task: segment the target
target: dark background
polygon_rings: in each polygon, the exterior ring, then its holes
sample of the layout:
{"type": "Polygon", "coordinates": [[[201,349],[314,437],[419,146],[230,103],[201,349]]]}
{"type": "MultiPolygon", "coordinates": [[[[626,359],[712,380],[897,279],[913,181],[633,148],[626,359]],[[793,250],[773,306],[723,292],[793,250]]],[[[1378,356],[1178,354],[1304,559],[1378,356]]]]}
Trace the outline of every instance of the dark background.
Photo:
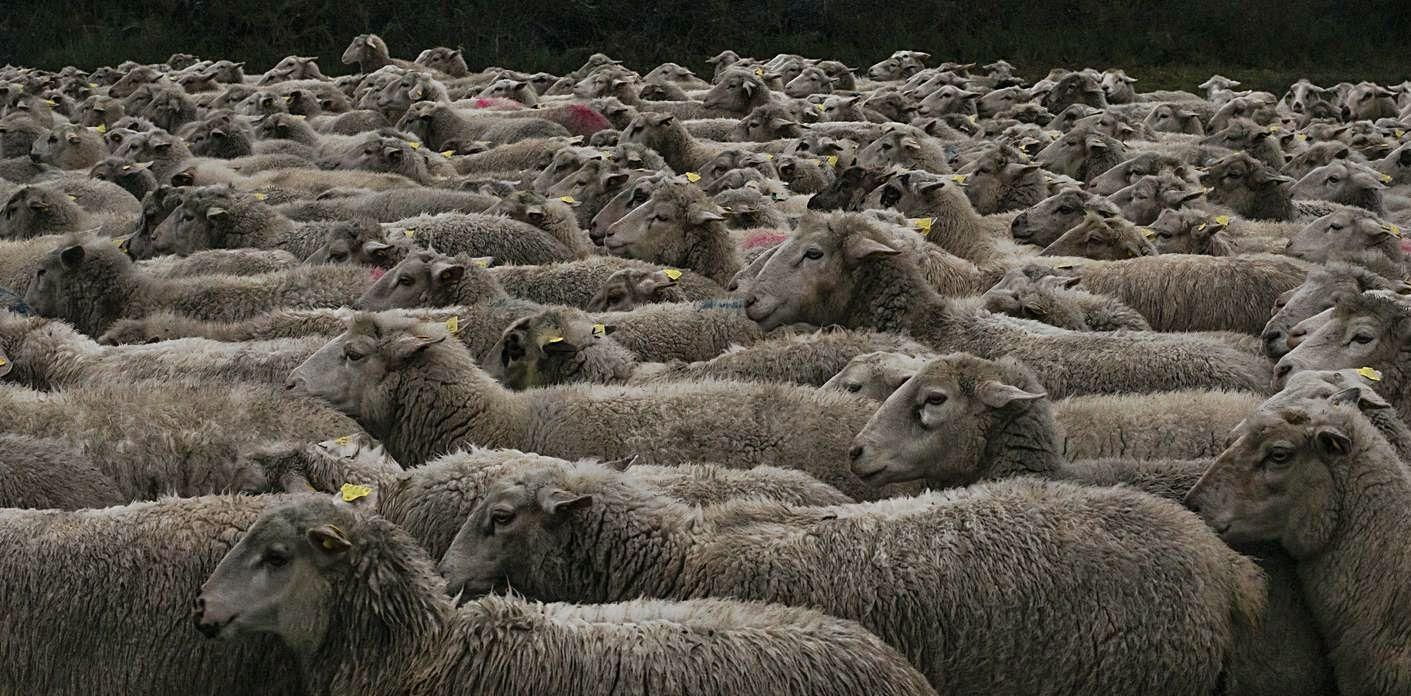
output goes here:
{"type": "Polygon", "coordinates": [[[577,67],[593,51],[603,51],[643,72],[666,59],[686,64],[707,75],[705,59],[726,48],[760,58],[784,51],[838,59],[862,69],[900,47],[928,51],[938,60],[986,61],[1006,57],[1030,80],[1042,77],[1049,67],[1122,67],[1143,80],[1138,89],[1191,88],[1215,71],[1243,81],[1246,88],[1279,89],[1301,75],[1321,83],[1366,79],[1395,83],[1411,76],[1411,0],[1254,0],[1246,2],[1139,0],[1133,2],[1063,1],[781,0],[374,0],[0,0],[0,61],[53,69],[69,64],[90,68],[129,59],[156,63],[176,51],[247,61],[247,73],[260,73],[286,54],[315,55],[328,75],[349,72],[337,60],[353,35],[370,31],[382,35],[395,57],[411,59],[423,48],[437,45],[462,46],[471,69],[492,65],[561,73],[577,67]]]}

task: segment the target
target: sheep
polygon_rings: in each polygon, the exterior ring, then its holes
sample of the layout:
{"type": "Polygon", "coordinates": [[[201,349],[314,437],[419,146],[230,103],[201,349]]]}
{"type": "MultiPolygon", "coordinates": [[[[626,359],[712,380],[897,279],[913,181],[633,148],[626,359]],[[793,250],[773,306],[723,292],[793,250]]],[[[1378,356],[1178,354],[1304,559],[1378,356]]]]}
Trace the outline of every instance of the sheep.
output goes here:
{"type": "Polygon", "coordinates": [[[338,306],[352,303],[369,282],[368,271],[360,266],[304,266],[281,272],[251,276],[197,276],[170,280],[148,276],[135,269],[132,261],[109,240],[67,238],[45,256],[24,298],[42,316],[65,319],[82,332],[97,337],[119,318],[139,318],[160,309],[170,309],[198,319],[229,320],[244,318],[280,307],[313,307],[338,306]]]}
{"type": "Polygon", "coordinates": [[[1092,690],[1109,694],[1206,693],[1218,685],[1224,665],[1265,599],[1258,568],[1223,545],[1195,516],[1171,503],[1130,491],[1031,481],[1000,482],[949,494],[927,493],[914,500],[808,508],[745,501],[699,510],[671,502],[600,466],[583,464],[567,467],[539,466],[505,474],[467,520],[439,567],[452,592],[475,595],[508,580],[517,591],[545,600],[606,601],[643,595],[676,599],[720,595],[815,607],[856,620],[899,649],[935,686],[958,692],[1053,694],[1092,690]],[[1048,568],[1092,566],[1095,558],[1114,566],[1095,571],[1110,583],[1129,578],[1133,588],[1118,592],[1048,568]],[[641,561],[625,572],[602,561],[622,558],[638,529],[655,529],[652,539],[635,541],[641,561]],[[1124,641],[1072,640],[1075,636],[1107,634],[1114,622],[1124,626],[1124,641]],[[1036,573],[1044,579],[995,586],[995,577],[1020,578],[1036,573]],[[1094,672],[1085,666],[1100,662],[1124,665],[1122,670],[1094,672]],[[1039,618],[1026,608],[1036,601],[1052,608],[1039,618]],[[978,570],[963,559],[982,557],[988,562],[978,570]],[[769,557],[769,563],[736,563],[736,559],[769,557]],[[598,531],[591,541],[582,536],[589,523],[598,531]],[[1061,646],[1039,636],[1068,636],[1061,646]],[[985,634],[987,642],[961,638],[985,634]]]}
{"type": "Polygon", "coordinates": [[[1275,542],[1295,560],[1298,581],[1327,648],[1340,694],[1382,694],[1411,688],[1411,679],[1399,665],[1407,648],[1403,626],[1382,619],[1404,611],[1398,598],[1373,586],[1348,588],[1350,578],[1372,578],[1397,586],[1403,554],[1393,541],[1403,529],[1404,507],[1411,499],[1405,466],[1386,440],[1351,406],[1300,403],[1255,413],[1232,433],[1233,440],[1187,497],[1187,502],[1228,543],[1275,542]]]}
{"type": "Polygon", "coordinates": [[[1312,269],[1301,285],[1283,294],[1276,300],[1274,313],[1265,326],[1261,335],[1265,354],[1273,360],[1278,360],[1291,350],[1289,343],[1295,325],[1334,306],[1340,302],[1370,290],[1385,290],[1404,295],[1411,294],[1411,284],[1400,281],[1391,281],[1359,265],[1334,261],[1312,269]]]}
{"type": "Polygon", "coordinates": [[[494,205],[496,199],[479,193],[428,188],[416,188],[408,190],[394,190],[366,193],[345,198],[300,201],[275,207],[277,212],[295,221],[361,219],[389,223],[422,214],[432,214],[452,212],[473,213],[484,212],[494,205]]]}
{"type": "Polygon", "coordinates": [[[1016,242],[1046,246],[1082,220],[1088,212],[1107,213],[1120,216],[1121,210],[1105,198],[1074,188],[1065,188],[1040,201],[1011,220],[1009,233],[1016,242]]]}
{"type": "Polygon", "coordinates": [[[580,228],[572,206],[578,203],[570,197],[550,199],[531,191],[518,191],[503,198],[485,212],[492,215],[502,215],[534,226],[546,232],[581,260],[591,254],[590,240],[580,228]]]}
{"type": "Polygon", "coordinates": [[[151,191],[157,189],[157,181],[147,165],[115,157],[108,157],[95,164],[89,171],[89,176],[99,181],[109,181],[121,187],[140,201],[151,191]]]}
{"type": "Polygon", "coordinates": [[[866,167],[888,167],[899,166],[906,169],[917,169],[939,174],[948,174],[952,171],[940,142],[913,126],[901,124],[888,124],[881,135],[870,144],[858,151],[857,164],[866,167]]]}
{"type": "Polygon", "coordinates": [[[965,350],[986,357],[1010,351],[1043,375],[1050,394],[1142,392],[1192,388],[1262,391],[1267,367],[1259,358],[1200,338],[1121,332],[1099,335],[1076,332],[1038,332],[1007,319],[965,313],[924,285],[913,260],[885,243],[886,236],[858,214],[809,214],[792,236],[771,256],[751,284],[745,302],[747,316],[766,330],[798,321],[907,333],[919,342],[941,351],[965,350]]]}
{"type": "Polygon", "coordinates": [[[1268,310],[1280,294],[1300,285],[1306,273],[1306,265],[1287,257],[1259,254],[1225,257],[1172,254],[1138,258],[1121,261],[1085,264],[1075,271],[1081,279],[1079,287],[1090,292],[1115,298],[1141,313],[1155,331],[1232,331],[1258,336],[1268,318],[1268,310]],[[1240,302],[1228,302],[1231,297],[1241,298],[1240,302]]]}
{"type": "Polygon", "coordinates": [[[407,238],[422,248],[433,248],[449,254],[467,254],[473,256],[490,256],[503,263],[518,264],[539,264],[576,259],[575,253],[553,235],[524,222],[494,215],[469,213],[440,213],[407,218],[385,226],[389,238],[407,238]]]}
{"type": "Polygon", "coordinates": [[[470,444],[514,448],[562,457],[637,455],[643,463],[679,463],[685,461],[717,461],[743,468],[764,464],[800,468],[851,496],[878,495],[844,473],[839,433],[860,427],[871,409],[866,401],[845,395],[819,392],[802,387],[721,381],[651,387],[560,387],[525,393],[507,392],[486,375],[462,344],[447,341],[446,327],[360,313],[350,323],[348,329],[290,374],[290,384],[296,392],[325,400],[357,419],[399,462],[412,467],[453,448],[470,444]],[[699,412],[689,420],[696,425],[685,431],[674,426],[681,416],[662,419],[661,412],[684,413],[681,409],[699,412]],[[453,383],[436,382],[436,396],[426,392],[428,374],[455,375],[453,383]],[[602,419],[612,420],[611,437],[602,419]],[[770,431],[788,427],[789,435],[770,431]]]}
{"type": "Polygon", "coordinates": [[[1105,217],[1095,212],[1088,212],[1079,223],[1057,238],[1041,252],[1041,256],[1061,256],[1084,257],[1101,261],[1113,261],[1157,255],[1156,248],[1133,223],[1120,216],[1105,217]]]}
{"type": "Polygon", "coordinates": [[[726,224],[735,230],[765,229],[784,230],[792,227],[789,215],[785,213],[771,195],[767,195],[761,191],[761,187],[747,185],[743,187],[721,191],[712,198],[724,214],[726,224]]]}
{"type": "MultiPolygon", "coordinates": [[[[128,232],[133,221],[130,210],[115,210],[104,213],[90,213],[79,205],[77,197],[54,185],[28,185],[19,188],[9,196],[4,207],[4,216],[0,220],[0,239],[22,239],[59,234],[90,231],[105,236],[117,236],[128,232]]],[[[123,196],[129,195],[118,189],[123,196]]]]}
{"type": "Polygon", "coordinates": [[[248,195],[225,186],[213,186],[183,192],[179,209],[166,217],[151,233],[153,252],[183,255],[205,249],[253,247],[269,249],[284,248],[300,258],[307,256],[312,245],[303,238],[310,235],[309,229],[300,234],[293,222],[281,215],[258,195],[248,195]]]}
{"type": "Polygon", "coordinates": [[[1203,118],[1201,113],[1185,105],[1171,104],[1158,104],[1147,115],[1143,121],[1146,128],[1157,133],[1178,133],[1203,136],[1205,132],[1202,122],[1203,118]]]}
{"type": "MultiPolygon", "coordinates": [[[[659,153],[670,168],[679,173],[695,172],[716,156],[725,145],[708,144],[692,136],[675,115],[644,112],[637,116],[623,130],[619,143],[644,145],[659,153]]],[[[739,147],[741,143],[735,143],[730,147],[739,147]]]]}
{"type": "Polygon", "coordinates": [[[1330,163],[1310,170],[1292,186],[1291,193],[1299,198],[1325,200],[1366,209],[1377,215],[1386,215],[1383,192],[1388,186],[1382,180],[1385,175],[1369,166],[1356,164],[1343,160],[1330,163]]]}
{"type": "Polygon", "coordinates": [[[0,401],[5,405],[7,432],[35,438],[62,438],[70,442],[103,473],[110,477],[123,500],[152,499],[168,493],[191,496],[224,491],[260,491],[265,484],[255,473],[232,466],[239,448],[269,438],[321,440],[356,431],[358,426],[340,414],[311,400],[293,399],[271,386],[229,383],[213,390],[210,385],[108,382],[84,382],[84,388],[45,393],[11,385],[0,385],[0,401]],[[123,404],[123,409],[113,409],[112,404],[123,404]]]}
{"type": "Polygon", "coordinates": [[[1411,142],[1393,150],[1384,157],[1373,162],[1373,166],[1384,175],[1391,177],[1391,185],[1404,186],[1411,183],[1411,142]]]}
{"type": "Polygon", "coordinates": [[[717,379],[798,384],[820,387],[859,352],[883,350],[921,352],[925,348],[901,336],[871,332],[832,331],[803,336],[786,336],[760,341],[748,347],[735,347],[708,361],[689,363],[642,363],[612,337],[616,326],[596,323],[584,312],[564,309],[548,309],[520,319],[506,328],[499,342],[482,357],[481,368],[507,386],[515,390],[578,382],[605,384],[640,384],[717,379]]]}
{"type": "Polygon", "coordinates": [[[1116,139],[1084,126],[1069,131],[1035,155],[1035,160],[1047,170],[1087,182],[1092,182],[1095,178],[1127,159],[1127,148],[1116,139]]]}
{"type": "MultiPolygon", "coordinates": [[[[490,172],[502,172],[542,168],[549,157],[557,162],[561,154],[580,153],[589,149],[575,146],[576,138],[558,136],[554,137],[521,139],[517,142],[495,146],[483,152],[477,152],[457,158],[454,163],[456,170],[462,174],[490,172]]],[[[470,146],[469,142],[457,142],[458,147],[464,148],[470,146]]]]}
{"type": "Polygon", "coordinates": [[[65,170],[87,170],[108,155],[102,136],[92,128],[70,124],[57,126],[48,133],[36,139],[30,152],[30,159],[65,170]]]}
{"type": "Polygon", "coordinates": [[[65,238],[61,235],[51,235],[16,241],[0,240],[0,288],[5,288],[22,298],[33,279],[45,256],[59,243],[65,238]]]}
{"type": "Polygon", "coordinates": [[[1033,265],[1010,271],[1000,282],[983,294],[982,301],[988,311],[1041,322],[1069,330],[1084,331],[1150,330],[1150,325],[1137,311],[1110,297],[1090,293],[1073,288],[1081,279],[1075,277],[1051,275],[1035,279],[1028,276],[1026,272],[1043,267],[1033,265]]]}
{"type": "MultiPolygon", "coordinates": [[[[36,439],[0,434],[0,507],[69,510],[88,508],[101,508],[124,503],[111,479],[73,447],[59,440],[36,439]]],[[[0,366],[0,374],[6,369],[0,366]]]]}
{"type": "Polygon", "coordinates": [[[1325,263],[1331,261],[1351,261],[1389,278],[1401,278],[1405,273],[1406,256],[1401,246],[1403,232],[1399,226],[1384,222],[1368,211],[1350,208],[1333,212],[1310,222],[1298,233],[1290,239],[1284,253],[1292,257],[1315,263],[1325,263]]]}
{"type": "Polygon", "coordinates": [[[1324,322],[1277,362],[1274,371],[1274,388],[1282,388],[1292,374],[1306,370],[1327,370],[1371,368],[1381,377],[1376,386],[1378,393],[1393,404],[1404,420],[1411,412],[1406,371],[1402,365],[1400,348],[1410,310],[1398,295],[1374,290],[1351,296],[1339,297],[1324,322]]]}
{"type": "MultiPolygon", "coordinates": [[[[661,302],[682,302],[688,299],[682,289],[677,286],[677,279],[663,269],[655,270],[648,268],[625,268],[614,272],[603,282],[584,308],[594,312],[613,311],[629,311],[639,306],[661,302]]],[[[562,302],[571,305],[576,303],[562,302]]]]}
{"type": "Polygon", "coordinates": [[[139,272],[161,278],[175,278],[202,275],[255,275],[287,270],[297,265],[299,260],[287,251],[250,249],[222,249],[201,251],[184,257],[172,256],[157,257],[140,261],[135,265],[139,272]]]}
{"type": "Polygon", "coordinates": [[[241,531],[246,530],[271,499],[266,497],[216,496],[175,499],[97,510],[7,510],[0,518],[0,541],[8,551],[0,596],[9,608],[1,619],[0,681],[36,693],[76,695],[99,692],[138,693],[167,696],[234,694],[304,694],[294,658],[276,641],[263,638],[217,647],[197,641],[184,629],[191,610],[190,592],[213,570],[241,531]],[[51,592],[55,587],[84,588],[81,592],[51,592]],[[72,665],[73,670],[54,670],[54,664],[72,665]]]}
{"type": "Polygon", "coordinates": [[[984,215],[1024,209],[1036,204],[1046,196],[1039,165],[1029,161],[1027,156],[1012,147],[1000,145],[985,149],[973,160],[959,171],[965,178],[965,192],[977,212],[984,215]]]}
{"type": "MultiPolygon", "coordinates": [[[[1237,240],[1229,232],[1230,216],[1208,216],[1205,211],[1189,208],[1163,210],[1155,221],[1151,222],[1147,234],[1160,254],[1188,254],[1218,256],[1230,256],[1238,254],[1246,244],[1263,240],[1237,240]]],[[[1258,250],[1267,252],[1275,249],[1265,248],[1258,250]]],[[[1275,246],[1267,243],[1263,247],[1275,246]]]]}
{"type": "Polygon", "coordinates": [[[841,390],[860,395],[874,401],[881,402],[919,371],[930,359],[930,351],[925,351],[917,355],[883,351],[858,354],[823,385],[822,389],[841,390]]]}
{"type": "Polygon", "coordinates": [[[304,685],[320,693],[405,694],[517,694],[542,691],[567,694],[682,693],[754,694],[787,682],[808,693],[934,694],[923,678],[898,655],[856,624],[826,617],[816,611],[716,600],[670,603],[642,601],[592,607],[534,603],[512,598],[483,598],[455,608],[426,553],[396,525],[323,496],[305,496],[263,514],[204,583],[193,614],[197,628],[210,637],[230,638],[251,633],[274,633],[300,660],[304,685]],[[273,555],[318,579],[311,583],[284,582],[268,589],[264,580],[256,584],[251,569],[273,555]],[[273,617],[292,613],[330,617],[314,625],[296,627],[273,617]],[[267,618],[250,606],[270,607],[267,618]],[[353,566],[366,566],[367,574],[349,572],[353,566]],[[763,648],[772,659],[758,659],[763,648]]]}
{"type": "Polygon", "coordinates": [[[692,271],[658,266],[639,261],[612,257],[595,256],[580,260],[536,266],[504,266],[491,268],[490,273],[505,291],[513,296],[544,304],[557,304],[592,309],[596,298],[602,298],[595,311],[628,311],[637,305],[621,306],[629,295],[610,301],[614,287],[620,292],[628,292],[635,303],[646,304],[652,301],[689,302],[723,297],[726,293],[717,283],[692,271]],[[625,273],[637,278],[628,291],[628,282],[619,275],[625,273]]]}
{"type": "Polygon", "coordinates": [[[727,283],[740,270],[741,264],[733,242],[724,225],[724,218],[718,208],[701,189],[685,179],[672,179],[657,187],[648,200],[608,227],[603,243],[610,253],[628,258],[689,269],[722,285],[727,283]]]}
{"type": "Polygon", "coordinates": [[[103,347],[61,323],[39,318],[17,318],[0,314],[0,353],[8,356],[9,379],[39,390],[81,386],[89,382],[109,379],[179,381],[217,383],[249,382],[282,385],[289,372],[325,342],[321,337],[288,339],[245,344],[217,342],[204,339],[185,339],[164,342],[155,346],[103,347]]]}

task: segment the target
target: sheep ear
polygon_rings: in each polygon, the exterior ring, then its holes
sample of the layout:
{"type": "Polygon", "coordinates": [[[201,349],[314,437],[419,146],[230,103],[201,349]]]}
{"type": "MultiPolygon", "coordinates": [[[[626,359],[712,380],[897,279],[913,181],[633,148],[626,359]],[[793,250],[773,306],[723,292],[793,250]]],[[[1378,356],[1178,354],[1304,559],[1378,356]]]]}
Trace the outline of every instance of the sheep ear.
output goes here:
{"type": "Polygon", "coordinates": [[[526,216],[535,224],[542,222],[545,217],[545,212],[542,206],[539,206],[530,206],[526,208],[526,216]]]}
{"type": "Polygon", "coordinates": [[[317,491],[302,473],[296,472],[286,472],[279,480],[278,485],[280,490],[290,493],[316,493],[317,491]]]}
{"type": "Polygon", "coordinates": [[[712,222],[724,221],[724,217],[717,211],[705,208],[695,208],[690,213],[690,220],[693,224],[702,225],[712,222]]]}
{"type": "Polygon", "coordinates": [[[1314,442],[1320,453],[1326,456],[1335,456],[1339,457],[1347,455],[1351,450],[1351,441],[1345,434],[1335,428],[1329,427],[1321,427],[1314,433],[1314,442]]]}
{"type": "Polygon", "coordinates": [[[306,534],[308,541],[317,549],[330,556],[340,555],[351,548],[351,542],[339,528],[333,525],[322,525],[309,529],[306,534]]]}
{"type": "Polygon", "coordinates": [[[82,245],[73,245],[63,250],[60,255],[60,259],[64,266],[70,268],[74,268],[82,263],[86,255],[86,251],[82,245]]]}
{"type": "Polygon", "coordinates": [[[879,241],[859,235],[855,235],[846,242],[844,251],[849,259],[858,261],[875,256],[887,256],[896,255],[900,252],[879,241]]]}
{"type": "Polygon", "coordinates": [[[1196,190],[1195,191],[1185,192],[1178,197],[1175,201],[1177,207],[1180,207],[1195,201],[1205,194],[1203,190],[1196,190]]]}
{"type": "Polygon", "coordinates": [[[0,378],[2,378],[8,374],[13,368],[13,361],[9,360],[3,350],[0,350],[0,378]]]}
{"type": "Polygon", "coordinates": [[[566,490],[545,488],[540,491],[537,497],[541,508],[550,516],[571,511],[588,506],[592,503],[592,495],[576,495],[566,490]]]}
{"type": "Polygon", "coordinates": [[[433,264],[431,270],[432,276],[438,284],[447,285],[459,282],[464,276],[466,269],[465,265],[458,263],[442,263],[433,264]]]}
{"type": "Polygon", "coordinates": [[[920,142],[914,137],[907,137],[902,139],[901,144],[904,149],[911,151],[916,151],[920,150],[920,142]]]}
{"type": "Polygon", "coordinates": [[[371,257],[381,258],[385,258],[389,251],[394,248],[385,242],[373,241],[366,241],[363,246],[364,253],[371,257]]]}
{"type": "Polygon", "coordinates": [[[1045,397],[1047,393],[1041,392],[1035,393],[1026,391],[1017,387],[993,380],[988,380],[978,385],[976,394],[982,403],[992,408],[1002,408],[1016,401],[1034,401],[1045,397]]]}
{"type": "Polygon", "coordinates": [[[225,209],[218,206],[212,206],[207,210],[206,215],[207,219],[213,221],[219,221],[229,216],[229,212],[225,209]]]}
{"type": "Polygon", "coordinates": [[[398,363],[404,362],[426,348],[446,340],[447,334],[443,333],[432,336],[421,335],[410,333],[399,337],[392,341],[388,347],[394,361],[398,363]]]}

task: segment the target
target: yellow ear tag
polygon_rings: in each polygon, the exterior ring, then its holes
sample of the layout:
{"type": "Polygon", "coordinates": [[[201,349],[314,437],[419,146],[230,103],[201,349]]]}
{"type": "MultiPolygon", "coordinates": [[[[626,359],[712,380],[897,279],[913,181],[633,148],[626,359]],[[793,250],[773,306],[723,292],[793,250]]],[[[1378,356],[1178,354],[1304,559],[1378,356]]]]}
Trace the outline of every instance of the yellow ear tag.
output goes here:
{"type": "Polygon", "coordinates": [[[821,113],[825,111],[825,109],[824,105],[820,103],[821,104],[815,104],[815,108],[821,113]]]}
{"type": "Polygon", "coordinates": [[[1268,131],[1271,133],[1278,133],[1282,131],[1281,125],[1276,124],[1272,124],[1268,126],[1268,131]]]}
{"type": "Polygon", "coordinates": [[[775,158],[773,154],[765,153],[763,158],[767,161],[771,161],[775,158]]]}
{"type": "Polygon", "coordinates": [[[701,180],[701,176],[695,172],[686,172],[685,176],[688,181],[692,183],[697,183],[701,180]]]}
{"type": "Polygon", "coordinates": [[[1396,129],[1393,133],[1394,137],[1399,140],[1405,135],[1405,131],[1401,129],[1396,129]]]}
{"type": "Polygon", "coordinates": [[[926,217],[928,218],[922,218],[914,219],[910,221],[914,229],[921,233],[923,237],[928,237],[933,228],[934,218],[926,217]]]}
{"type": "Polygon", "coordinates": [[[77,197],[73,195],[67,195],[68,200],[77,202],[77,197]]]}
{"type": "Polygon", "coordinates": [[[593,325],[592,332],[594,336],[599,337],[606,337],[606,329],[604,324],[599,323],[593,325]]]}
{"type": "Polygon", "coordinates": [[[414,238],[416,230],[411,228],[403,230],[403,232],[405,237],[411,239],[409,238],[414,238]]]}
{"type": "Polygon", "coordinates": [[[836,167],[839,161],[839,157],[836,155],[829,155],[824,158],[830,167],[836,167]]]}
{"type": "Polygon", "coordinates": [[[1382,183],[1390,184],[1393,180],[1393,176],[1386,174],[1382,174],[1379,178],[1382,183]]]}
{"type": "Polygon", "coordinates": [[[0,367],[2,367],[8,364],[6,360],[4,358],[0,358],[0,367]]]}
{"type": "Polygon", "coordinates": [[[298,114],[296,115],[292,115],[292,117],[296,120],[305,120],[306,116],[302,114],[298,114]]]}
{"type": "Polygon", "coordinates": [[[1202,231],[1206,229],[1208,225],[1206,224],[1208,223],[1201,223],[1195,227],[1195,231],[1202,231]]]}
{"type": "Polygon", "coordinates": [[[1296,140],[1301,141],[1308,141],[1308,135],[1304,133],[1297,133],[1295,136],[1296,140]]]}
{"type": "Polygon", "coordinates": [[[1399,226],[1392,224],[1386,224],[1381,227],[1382,230],[1394,237],[1399,238],[1403,237],[1403,231],[1399,226]]]}
{"type": "Polygon", "coordinates": [[[447,150],[439,153],[443,158],[450,159],[454,154],[454,150],[447,150]]]}
{"type": "Polygon", "coordinates": [[[545,345],[564,342],[564,338],[562,336],[554,335],[545,336],[540,345],[545,345]]]}
{"type": "Polygon", "coordinates": [[[763,78],[765,74],[764,69],[758,67],[754,70],[754,74],[758,77],[763,78]]]}
{"type": "Polygon", "coordinates": [[[489,268],[492,258],[488,257],[480,257],[472,260],[474,265],[480,268],[489,268]]]}
{"type": "Polygon", "coordinates": [[[965,118],[972,124],[977,124],[977,116],[974,114],[970,114],[965,118]]]}
{"type": "Polygon", "coordinates": [[[94,89],[98,88],[98,84],[96,83],[91,82],[86,84],[88,87],[94,89]]]}
{"type": "Polygon", "coordinates": [[[1154,238],[1156,234],[1153,230],[1147,227],[1138,228],[1141,233],[1145,238],[1150,239],[1154,238]]]}
{"type": "Polygon", "coordinates": [[[408,141],[409,147],[414,150],[419,150],[422,145],[418,142],[412,141],[408,141]]]}
{"type": "Polygon", "coordinates": [[[967,176],[965,175],[957,174],[950,177],[951,181],[958,184],[963,185],[966,183],[967,176]]]}
{"type": "Polygon", "coordinates": [[[566,195],[560,197],[559,200],[564,203],[569,204],[573,204],[577,202],[573,196],[566,195]]]}
{"type": "Polygon", "coordinates": [[[1356,371],[1359,376],[1374,382],[1382,380],[1382,373],[1374,368],[1368,367],[1361,367],[1356,371]]]}
{"type": "Polygon", "coordinates": [[[675,281],[680,279],[682,275],[682,271],[672,268],[667,268],[662,271],[670,280],[675,281]]]}
{"type": "Polygon", "coordinates": [[[459,325],[458,316],[452,316],[446,321],[445,325],[448,332],[453,335],[459,333],[459,325]]]}
{"type": "Polygon", "coordinates": [[[105,134],[107,130],[107,126],[101,123],[93,128],[98,134],[105,134]]]}
{"type": "Polygon", "coordinates": [[[352,436],[348,436],[344,435],[346,436],[341,436],[334,439],[335,444],[339,446],[347,446],[351,441],[352,436]]]}
{"type": "Polygon", "coordinates": [[[126,251],[129,239],[127,237],[122,239],[113,239],[114,243],[117,248],[122,251],[126,251]]]}
{"type": "Polygon", "coordinates": [[[45,98],[44,103],[47,105],[53,107],[53,106],[57,106],[57,102],[52,100],[46,99],[45,98]]]}
{"type": "Polygon", "coordinates": [[[263,201],[268,199],[268,195],[260,192],[254,192],[253,197],[258,201],[263,201]]]}
{"type": "Polygon", "coordinates": [[[1222,227],[1228,226],[1229,222],[1229,215],[1219,215],[1214,218],[1214,222],[1218,225],[1222,227]]]}
{"type": "Polygon", "coordinates": [[[344,502],[351,502],[367,496],[373,492],[372,488],[368,486],[345,483],[340,488],[341,497],[344,502]]]}

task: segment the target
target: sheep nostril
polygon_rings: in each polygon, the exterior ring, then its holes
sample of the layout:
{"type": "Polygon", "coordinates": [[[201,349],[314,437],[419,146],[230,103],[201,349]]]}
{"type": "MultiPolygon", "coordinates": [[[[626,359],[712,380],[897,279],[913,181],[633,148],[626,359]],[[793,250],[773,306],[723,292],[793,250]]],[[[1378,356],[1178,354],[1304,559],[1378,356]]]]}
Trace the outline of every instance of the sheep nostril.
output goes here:
{"type": "Polygon", "coordinates": [[[849,452],[850,460],[854,462],[861,458],[864,452],[864,447],[861,445],[856,445],[851,448],[849,452]]]}

